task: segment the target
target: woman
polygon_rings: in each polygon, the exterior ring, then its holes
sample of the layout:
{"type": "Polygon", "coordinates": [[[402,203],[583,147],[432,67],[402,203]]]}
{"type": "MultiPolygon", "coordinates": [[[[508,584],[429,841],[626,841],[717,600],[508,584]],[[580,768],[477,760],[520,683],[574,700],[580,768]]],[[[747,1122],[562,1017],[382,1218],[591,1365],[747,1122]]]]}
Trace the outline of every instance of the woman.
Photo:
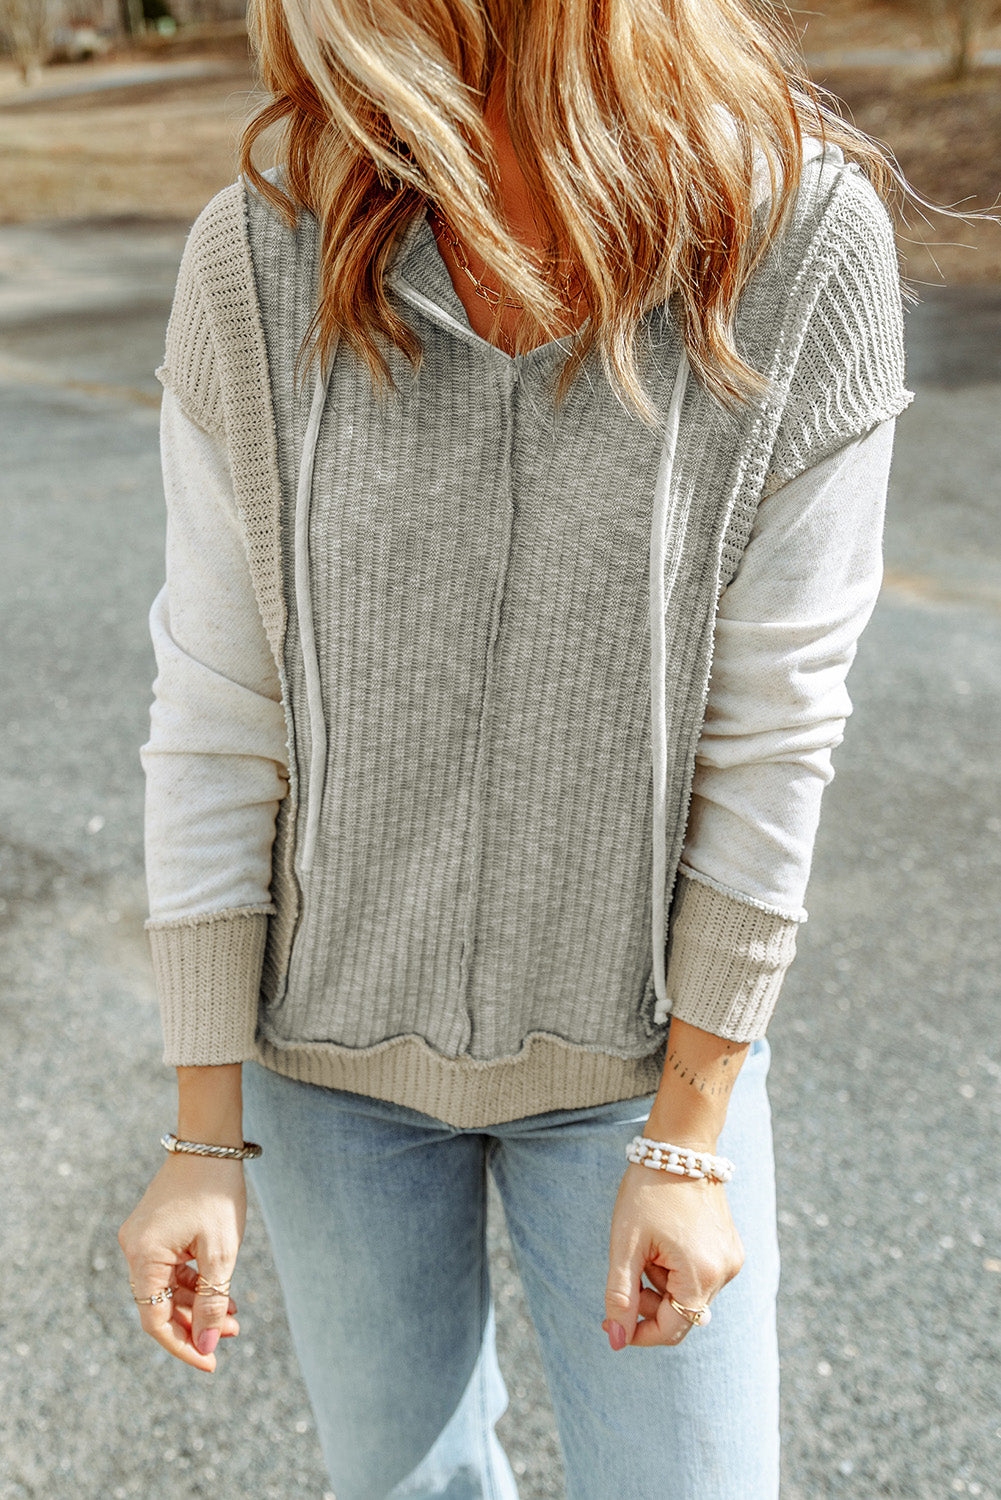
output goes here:
{"type": "Polygon", "coordinates": [[[466,0],[427,9],[387,0],[258,0],[255,37],[270,102],[245,132],[242,177],[199,216],[183,258],[162,370],[168,577],[150,615],[159,666],[146,764],[150,937],[179,1110],[166,1161],[120,1234],[145,1330],[188,1365],[214,1371],[218,1340],[239,1332],[229,1291],[243,1226],[245,1134],[263,1146],[250,1162],[337,1498],[517,1495],[493,1426],[504,1408],[483,1242],[486,1168],[498,1185],[546,1366],[573,1500],[662,1494],[711,1500],[777,1495],[776,1241],[765,1030],[795,946],[821,797],[850,706],[844,679],[879,589],[882,516],[895,417],[904,407],[900,285],[880,152],[794,82],[781,37],[734,0],[596,5],[590,0],[466,0]],[[256,139],[282,123],[280,167],[261,175],[250,158],[256,139]]]}

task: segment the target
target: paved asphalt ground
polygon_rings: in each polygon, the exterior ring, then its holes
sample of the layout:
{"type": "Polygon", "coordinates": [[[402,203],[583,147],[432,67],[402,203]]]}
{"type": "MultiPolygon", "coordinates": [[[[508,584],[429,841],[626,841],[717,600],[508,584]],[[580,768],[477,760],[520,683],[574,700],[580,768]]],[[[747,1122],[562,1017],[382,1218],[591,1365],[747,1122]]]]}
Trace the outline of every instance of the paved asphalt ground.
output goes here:
{"type": "MultiPolygon", "coordinates": [[[[326,1489],[308,1405],[292,1356],[260,1219],[253,1208],[236,1288],[244,1332],[211,1380],[180,1367],[140,1335],[115,1234],[161,1157],[156,1137],[171,1120],[172,1078],[164,1068],[144,941],[139,746],[145,737],[152,666],[145,615],[160,580],[162,544],[155,368],[183,227],[126,222],[0,229],[0,504],[2,508],[0,699],[0,1109],[0,1500],[320,1499],[326,1489]]],[[[910,380],[919,398],[900,421],[887,538],[887,584],[851,675],[855,712],[826,803],[800,951],[770,1032],[783,1246],[784,1500],[1001,1498],[1001,1199],[999,1195],[1001,888],[1001,502],[1001,292],[933,290],[909,317],[910,380]]],[[[502,1360],[513,1399],[500,1429],[529,1500],[563,1495],[555,1438],[534,1343],[495,1201],[491,1229],[502,1360]]]]}

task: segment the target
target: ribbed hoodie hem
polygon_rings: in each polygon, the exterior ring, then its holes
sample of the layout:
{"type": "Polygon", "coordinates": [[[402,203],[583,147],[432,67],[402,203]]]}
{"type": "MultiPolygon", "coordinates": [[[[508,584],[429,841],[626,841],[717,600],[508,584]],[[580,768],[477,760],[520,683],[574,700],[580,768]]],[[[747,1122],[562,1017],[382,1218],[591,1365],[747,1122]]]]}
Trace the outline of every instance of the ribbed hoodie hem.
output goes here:
{"type": "Polygon", "coordinates": [[[432,1050],[421,1038],[407,1035],[366,1049],[347,1048],[330,1042],[280,1045],[259,1034],[257,1061],[278,1073],[311,1084],[359,1093],[420,1111],[457,1128],[480,1128],[549,1111],[581,1108],[651,1094],[660,1085],[665,1045],[648,1055],[631,1059],[593,1051],[548,1034],[533,1032],[517,1055],[496,1059],[449,1058],[432,1050]]]}

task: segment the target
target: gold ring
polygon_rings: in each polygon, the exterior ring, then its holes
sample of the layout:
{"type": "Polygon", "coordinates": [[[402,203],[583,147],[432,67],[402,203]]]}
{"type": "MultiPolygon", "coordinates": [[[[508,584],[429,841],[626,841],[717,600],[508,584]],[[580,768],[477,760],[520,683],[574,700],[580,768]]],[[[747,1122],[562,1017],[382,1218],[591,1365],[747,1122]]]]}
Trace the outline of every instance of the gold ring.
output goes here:
{"type": "Polygon", "coordinates": [[[194,1295],[216,1295],[228,1297],[232,1278],[227,1279],[220,1287],[209,1282],[199,1273],[196,1280],[194,1295]]]}
{"type": "Polygon", "coordinates": [[[130,1288],[133,1294],[134,1300],[138,1305],[155,1305],[163,1302],[172,1300],[174,1293],[174,1288],[168,1285],[161,1290],[148,1297],[139,1297],[135,1296],[134,1285],[130,1282],[130,1288]]]}
{"type": "Polygon", "coordinates": [[[677,1302],[669,1292],[665,1291],[665,1295],[672,1308],[686,1319],[692,1326],[705,1326],[711,1319],[711,1310],[707,1304],[696,1308],[689,1308],[677,1302]]]}

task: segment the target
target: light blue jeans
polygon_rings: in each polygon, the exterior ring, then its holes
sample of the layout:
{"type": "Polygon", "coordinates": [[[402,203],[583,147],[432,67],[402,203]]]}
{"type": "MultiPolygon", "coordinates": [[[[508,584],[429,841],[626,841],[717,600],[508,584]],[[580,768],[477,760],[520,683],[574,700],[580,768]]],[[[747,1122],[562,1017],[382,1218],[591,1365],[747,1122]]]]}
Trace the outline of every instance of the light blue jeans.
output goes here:
{"type": "Polygon", "coordinates": [[[456,1129],[420,1112],[353,1093],[298,1083],[249,1062],[244,1069],[246,1133],[265,1147],[248,1172],[268,1229],[294,1340],[337,1500],[518,1500],[514,1475],[493,1428],[508,1400],[496,1357],[485,1231],[487,1168],[496,1182],[543,1359],[565,1463],[567,1500],[776,1500],[778,1493],[778,1364],[775,1322],[778,1265],[770,1111],[766,1090],[769,1047],[755,1041],[735,1085],[719,1150],[738,1164],[727,1194],[747,1256],[742,1271],[714,1300],[712,1321],[675,1347],[610,1349],[602,1324],[612,1206],[626,1165],[624,1146],[644,1125],[653,1096],[582,1109],[549,1112],[482,1129],[456,1129]]]}

